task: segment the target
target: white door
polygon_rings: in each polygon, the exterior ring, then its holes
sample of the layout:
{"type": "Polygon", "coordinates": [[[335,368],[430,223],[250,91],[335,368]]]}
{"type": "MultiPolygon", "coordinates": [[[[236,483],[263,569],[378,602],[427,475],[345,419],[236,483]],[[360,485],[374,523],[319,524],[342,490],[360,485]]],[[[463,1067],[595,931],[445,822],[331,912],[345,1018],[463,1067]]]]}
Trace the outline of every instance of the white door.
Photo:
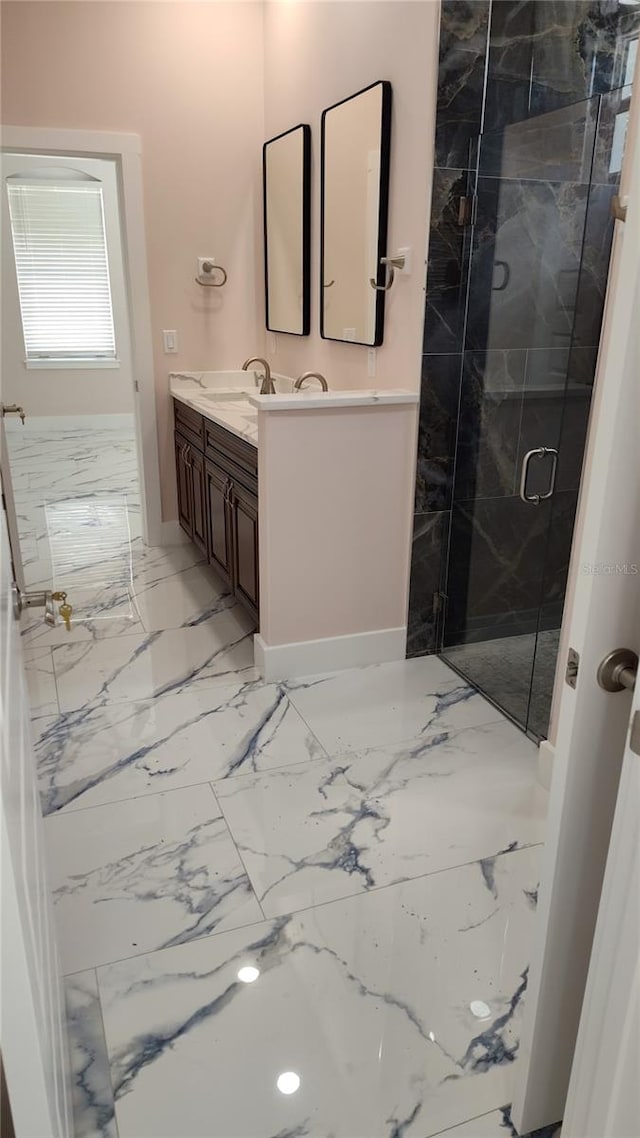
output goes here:
{"type": "MultiPolygon", "coordinates": [[[[627,648],[640,653],[640,321],[640,92],[635,84],[620,195],[628,200],[627,221],[617,221],[590,431],[574,543],[568,593],[568,645],[580,654],[576,688],[563,684],[543,864],[516,1093],[512,1114],[515,1126],[523,1134],[563,1118],[621,774],[631,707],[630,692],[608,693],[597,684],[598,663],[613,649],[627,648]]],[[[617,946],[628,977],[610,976],[612,1004],[605,1016],[609,1032],[615,1007],[624,1006],[626,1015],[617,1021],[618,1030],[633,1033],[633,1016],[638,1023],[638,894],[629,893],[625,917],[622,898],[609,882],[601,901],[627,941],[617,946]],[[633,999],[628,974],[636,969],[633,999]],[[635,964],[625,956],[635,952],[635,964]]],[[[640,815],[637,767],[640,759],[626,754],[621,795],[636,795],[619,807],[617,827],[624,827],[625,837],[618,836],[616,858],[624,858],[629,827],[637,832],[640,815]]],[[[639,1129],[585,1128],[584,1119],[567,1133],[573,1138],[631,1138],[639,1129]]],[[[635,1066],[631,1073],[621,1068],[616,1077],[638,1080],[635,1066]]],[[[593,1018],[585,1019],[584,1033],[593,1030],[593,1018]]]]}
{"type": "Polygon", "coordinates": [[[45,864],[41,814],[37,787],[18,623],[13,615],[12,577],[5,511],[0,511],[0,791],[2,921],[0,943],[0,1044],[16,1138],[70,1138],[67,1062],[60,979],[45,864]]]}
{"type": "Polygon", "coordinates": [[[599,913],[562,1132],[564,1138],[632,1138],[640,1134],[640,935],[640,683],[636,683],[631,721],[633,727],[626,748],[599,913]]]}

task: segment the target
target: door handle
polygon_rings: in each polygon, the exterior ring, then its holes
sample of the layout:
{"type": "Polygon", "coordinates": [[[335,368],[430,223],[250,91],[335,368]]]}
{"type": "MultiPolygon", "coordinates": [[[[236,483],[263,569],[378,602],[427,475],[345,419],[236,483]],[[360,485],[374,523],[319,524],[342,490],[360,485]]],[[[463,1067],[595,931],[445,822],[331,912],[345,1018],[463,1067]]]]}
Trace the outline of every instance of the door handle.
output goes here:
{"type": "Polygon", "coordinates": [[[8,414],[16,414],[20,417],[22,425],[24,425],[26,415],[22,406],[14,403],[9,405],[2,404],[2,417],[4,417],[8,414]]]}
{"type": "Polygon", "coordinates": [[[616,649],[605,656],[598,667],[597,678],[599,686],[608,692],[617,692],[625,689],[633,691],[637,680],[638,656],[633,650],[625,649],[616,649]]]}
{"type": "Polygon", "coordinates": [[[502,282],[498,285],[492,285],[492,291],[504,291],[507,287],[510,281],[511,271],[509,264],[505,261],[501,260],[496,260],[494,263],[494,268],[500,267],[503,272],[503,277],[502,282]]]}
{"type": "Polygon", "coordinates": [[[522,501],[531,504],[538,505],[542,501],[549,499],[554,493],[558,459],[558,452],[556,448],[538,447],[530,450],[524,455],[522,463],[519,494],[522,501]],[[528,495],[526,488],[530,461],[534,457],[542,459],[550,454],[552,458],[552,465],[548,490],[543,494],[536,494],[528,495]]]}

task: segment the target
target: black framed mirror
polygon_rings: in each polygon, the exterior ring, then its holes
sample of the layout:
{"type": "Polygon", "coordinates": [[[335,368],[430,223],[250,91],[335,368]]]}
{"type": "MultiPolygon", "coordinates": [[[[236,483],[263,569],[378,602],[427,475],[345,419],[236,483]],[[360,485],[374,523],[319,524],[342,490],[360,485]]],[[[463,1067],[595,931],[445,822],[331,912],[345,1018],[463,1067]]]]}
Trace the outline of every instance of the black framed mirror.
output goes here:
{"type": "Polygon", "coordinates": [[[263,186],[266,324],[267,330],[295,335],[308,335],[310,330],[310,198],[311,176],[311,131],[309,125],[302,124],[267,141],[263,147],[263,186]]]}
{"type": "Polygon", "coordinates": [[[321,241],[320,330],[322,338],[375,346],[383,342],[386,271],[380,260],[386,254],[391,122],[391,83],[379,81],[325,110],[322,115],[321,150],[321,241]]]}

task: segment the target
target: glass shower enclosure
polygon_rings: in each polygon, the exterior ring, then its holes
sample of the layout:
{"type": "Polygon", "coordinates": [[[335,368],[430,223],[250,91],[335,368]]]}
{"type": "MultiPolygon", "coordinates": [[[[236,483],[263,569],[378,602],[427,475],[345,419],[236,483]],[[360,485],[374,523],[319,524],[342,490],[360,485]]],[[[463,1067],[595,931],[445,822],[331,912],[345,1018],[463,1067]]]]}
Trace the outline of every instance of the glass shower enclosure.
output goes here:
{"type": "Polygon", "coordinates": [[[613,229],[611,202],[618,186],[629,94],[628,88],[558,109],[479,137],[467,203],[472,210],[462,378],[457,430],[452,513],[446,559],[440,649],[442,657],[536,739],[547,735],[569,561],[596,364],[613,229]]]}

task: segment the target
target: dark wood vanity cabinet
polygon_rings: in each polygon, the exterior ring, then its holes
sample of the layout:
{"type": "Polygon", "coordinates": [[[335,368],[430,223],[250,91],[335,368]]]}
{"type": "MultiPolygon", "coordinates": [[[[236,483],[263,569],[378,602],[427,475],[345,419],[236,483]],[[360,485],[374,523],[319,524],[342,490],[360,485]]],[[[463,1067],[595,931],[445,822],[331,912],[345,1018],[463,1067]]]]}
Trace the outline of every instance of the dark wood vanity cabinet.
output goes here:
{"type": "Polygon", "coordinates": [[[257,450],[253,446],[174,399],[175,429],[175,446],[179,520],[182,528],[207,555],[209,562],[257,622],[259,618],[258,504],[257,450]]]}
{"type": "Polygon", "coordinates": [[[199,548],[207,554],[207,536],[205,502],[204,457],[181,434],[175,431],[175,447],[178,501],[178,511],[180,524],[199,548]]]}
{"type": "Polygon", "coordinates": [[[228,497],[231,479],[223,470],[208,460],[205,467],[206,506],[209,528],[209,560],[227,584],[233,585],[231,506],[228,497]]]}
{"type": "Polygon", "coordinates": [[[258,585],[259,580],[258,563],[258,502],[257,497],[244,489],[242,485],[235,483],[230,495],[232,540],[233,576],[236,596],[257,619],[259,602],[258,585]]]}

